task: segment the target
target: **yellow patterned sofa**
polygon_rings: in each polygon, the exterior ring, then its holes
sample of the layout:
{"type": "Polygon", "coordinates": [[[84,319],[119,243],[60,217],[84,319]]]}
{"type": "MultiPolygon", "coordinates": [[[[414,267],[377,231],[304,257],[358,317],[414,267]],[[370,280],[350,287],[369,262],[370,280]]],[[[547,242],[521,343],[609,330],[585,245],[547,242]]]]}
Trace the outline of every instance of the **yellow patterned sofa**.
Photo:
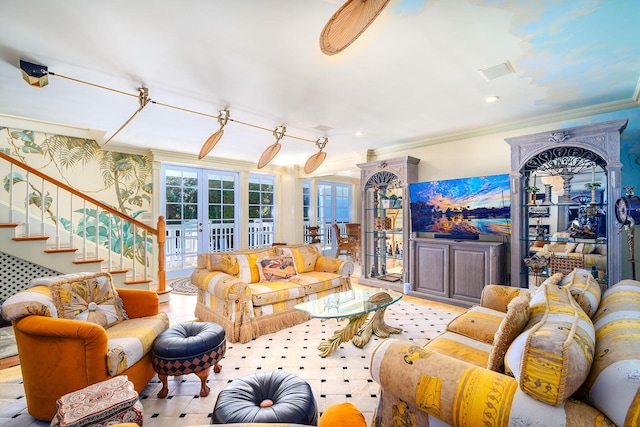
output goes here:
{"type": "Polygon", "coordinates": [[[78,273],[32,280],[27,289],[9,297],[2,305],[2,314],[5,319],[12,321],[19,355],[28,413],[39,420],[51,420],[56,413],[56,400],[65,394],[75,391],[117,375],[127,375],[137,392],[141,392],[155,375],[152,365],[152,345],[156,336],[169,327],[169,321],[165,313],[158,313],[158,295],[152,291],[115,288],[108,273],[78,273]]]}
{"type": "Polygon", "coordinates": [[[371,360],[371,376],[381,387],[381,394],[373,422],[373,426],[483,426],[487,427],[516,426],[613,426],[628,427],[640,425],[640,281],[623,280],[605,291],[601,298],[600,288],[585,269],[577,269],[567,275],[555,274],[533,294],[523,289],[493,285],[485,287],[480,306],[473,307],[450,323],[446,331],[423,347],[399,340],[385,340],[375,350],[371,360]]]}
{"type": "Polygon", "coordinates": [[[302,244],[298,245],[281,245],[268,248],[200,254],[198,258],[198,266],[191,275],[191,282],[199,288],[195,314],[199,320],[215,322],[224,327],[228,342],[247,342],[256,337],[290,327],[309,320],[308,314],[293,309],[296,304],[351,289],[350,277],[355,268],[352,261],[323,256],[320,244],[302,244]]]}

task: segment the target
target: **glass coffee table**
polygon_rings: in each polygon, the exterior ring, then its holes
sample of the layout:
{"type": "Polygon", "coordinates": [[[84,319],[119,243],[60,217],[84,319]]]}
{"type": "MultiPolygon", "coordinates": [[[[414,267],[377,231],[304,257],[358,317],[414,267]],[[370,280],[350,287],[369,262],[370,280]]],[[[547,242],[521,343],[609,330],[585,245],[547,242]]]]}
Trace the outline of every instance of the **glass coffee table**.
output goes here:
{"type": "Polygon", "coordinates": [[[388,306],[395,303],[401,299],[403,295],[395,291],[375,288],[359,288],[326,296],[320,299],[295,305],[296,310],[305,312],[315,318],[326,319],[336,319],[349,318],[349,324],[337,332],[330,339],[322,341],[319,345],[320,356],[325,357],[329,355],[344,342],[351,341],[357,348],[363,348],[369,341],[373,334],[382,338],[386,338],[393,333],[401,333],[403,329],[387,325],[384,321],[384,314],[388,306]],[[371,319],[367,323],[367,317],[373,312],[371,319]]]}

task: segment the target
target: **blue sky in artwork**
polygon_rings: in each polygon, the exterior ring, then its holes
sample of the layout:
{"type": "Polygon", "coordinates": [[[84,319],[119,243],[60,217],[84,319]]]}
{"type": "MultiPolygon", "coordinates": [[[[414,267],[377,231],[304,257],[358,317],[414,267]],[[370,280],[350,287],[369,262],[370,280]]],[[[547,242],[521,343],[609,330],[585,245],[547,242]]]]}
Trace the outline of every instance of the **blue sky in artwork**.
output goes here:
{"type": "Polygon", "coordinates": [[[400,15],[410,16],[417,15],[425,6],[428,0],[402,0],[394,4],[393,5],[392,13],[400,15]]]}
{"type": "Polygon", "coordinates": [[[410,194],[411,202],[426,202],[438,207],[440,211],[445,211],[449,208],[468,207],[472,209],[483,207],[487,208],[509,206],[510,202],[509,183],[509,174],[496,175],[427,182],[410,184],[410,194]]]}

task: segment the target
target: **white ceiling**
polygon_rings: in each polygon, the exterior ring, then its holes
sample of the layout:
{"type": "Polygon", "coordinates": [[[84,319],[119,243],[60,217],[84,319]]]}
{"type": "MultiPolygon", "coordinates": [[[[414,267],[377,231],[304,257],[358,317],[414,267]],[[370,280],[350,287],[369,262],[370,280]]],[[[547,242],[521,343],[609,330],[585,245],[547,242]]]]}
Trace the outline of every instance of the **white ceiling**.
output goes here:
{"type": "MultiPolygon", "coordinates": [[[[322,136],[330,138],[325,150],[329,158],[399,144],[434,141],[453,135],[466,135],[585,107],[609,109],[637,106],[640,69],[640,3],[636,0],[533,1],[457,0],[392,0],[376,21],[356,42],[335,57],[320,53],[318,38],[325,23],[342,4],[340,0],[63,0],[0,0],[0,113],[94,130],[102,144],[138,109],[138,87],[147,87],[152,101],[109,145],[115,147],[155,148],[197,155],[208,136],[219,128],[216,119],[157,105],[163,103],[215,116],[220,109],[229,108],[232,119],[270,129],[285,124],[288,135],[313,141],[322,136]],[[20,78],[19,59],[47,66],[53,74],[45,88],[31,88],[20,78]],[[516,72],[490,81],[478,71],[508,61],[516,72]],[[66,76],[135,95],[129,96],[69,80],[66,76]],[[491,94],[501,97],[496,103],[484,103],[491,94]],[[330,127],[325,132],[314,129],[319,126],[330,127]]],[[[222,139],[209,156],[255,162],[275,138],[267,131],[230,121],[222,139]]],[[[285,137],[273,165],[303,164],[317,149],[313,143],[285,137]]]]}

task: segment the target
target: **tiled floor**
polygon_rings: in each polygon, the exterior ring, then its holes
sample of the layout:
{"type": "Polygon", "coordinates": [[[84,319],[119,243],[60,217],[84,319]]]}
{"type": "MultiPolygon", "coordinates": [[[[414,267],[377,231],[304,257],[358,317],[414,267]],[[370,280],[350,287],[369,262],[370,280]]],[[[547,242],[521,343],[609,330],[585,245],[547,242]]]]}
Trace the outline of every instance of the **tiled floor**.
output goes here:
{"type": "MultiPolygon", "coordinates": [[[[350,343],[344,344],[326,359],[318,356],[317,346],[321,340],[331,337],[335,330],[346,325],[346,321],[329,320],[324,322],[313,319],[309,322],[272,334],[262,336],[246,344],[228,344],[225,357],[221,362],[222,370],[219,374],[210,373],[208,381],[211,391],[207,398],[199,398],[200,381],[194,374],[178,377],[169,377],[169,396],[165,399],[157,399],[156,394],[162,387],[156,376],[141,394],[145,425],[173,427],[208,424],[218,394],[232,379],[255,373],[279,369],[295,374],[307,381],[311,385],[320,413],[330,404],[348,401],[356,405],[365,415],[369,423],[378,399],[379,388],[369,375],[369,357],[380,341],[376,336],[364,349],[358,349],[350,343]]],[[[442,331],[448,322],[464,309],[430,302],[406,295],[401,301],[389,307],[385,317],[388,324],[402,327],[405,331],[397,337],[422,345],[442,331]]],[[[1,384],[0,391],[0,426],[49,426],[48,422],[37,421],[28,415],[20,377],[1,384]]],[[[170,303],[161,305],[169,315],[173,324],[192,319],[196,296],[173,295],[170,303]]]]}

